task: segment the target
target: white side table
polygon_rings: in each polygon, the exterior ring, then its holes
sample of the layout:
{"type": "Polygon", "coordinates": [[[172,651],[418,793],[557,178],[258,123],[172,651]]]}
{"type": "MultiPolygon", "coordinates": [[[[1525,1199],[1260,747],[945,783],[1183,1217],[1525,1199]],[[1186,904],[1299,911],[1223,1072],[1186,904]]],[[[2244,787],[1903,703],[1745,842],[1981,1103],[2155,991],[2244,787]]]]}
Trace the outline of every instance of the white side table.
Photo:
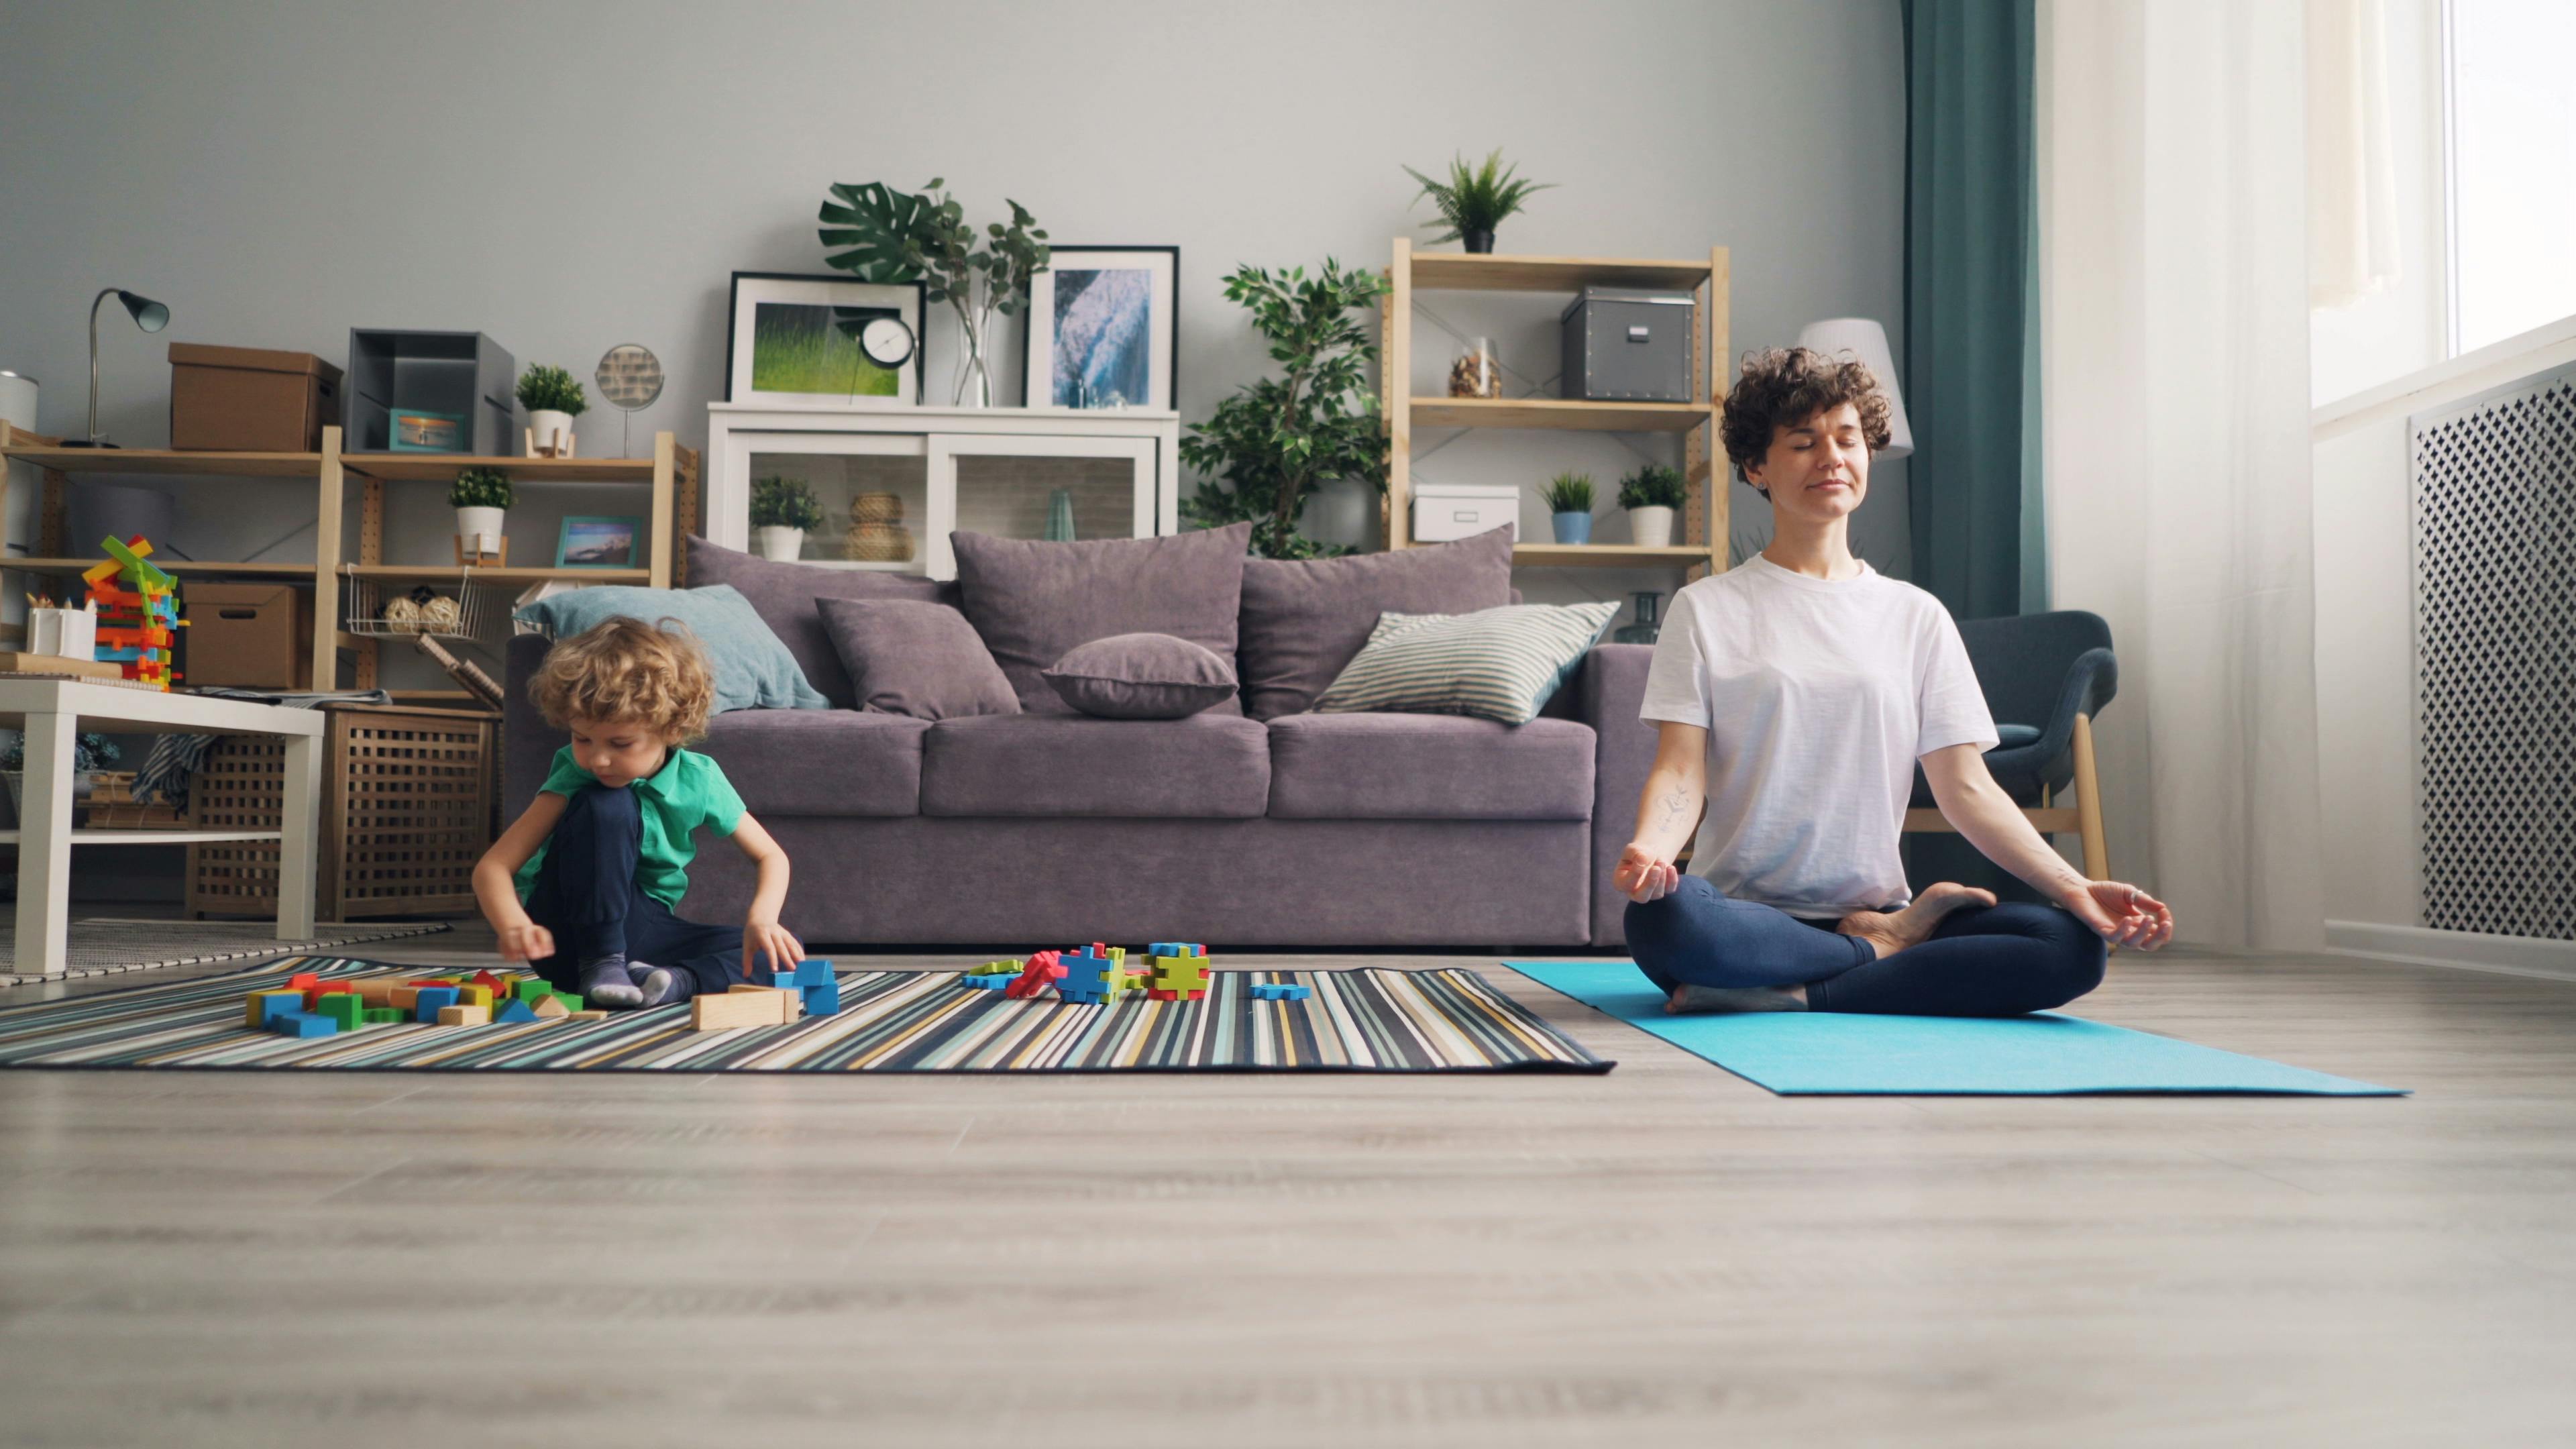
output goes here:
{"type": "Polygon", "coordinates": [[[320,743],[328,721],[320,711],[60,679],[0,678],[0,723],[24,731],[24,783],[18,831],[0,833],[0,841],[19,847],[19,886],[15,941],[18,972],[60,974],[65,968],[72,846],[279,840],[278,939],[307,940],[314,932],[319,806],[320,743]],[[175,830],[73,829],[72,775],[77,737],[84,730],[108,733],[267,734],[286,739],[282,831],[272,833],[175,830]]]}

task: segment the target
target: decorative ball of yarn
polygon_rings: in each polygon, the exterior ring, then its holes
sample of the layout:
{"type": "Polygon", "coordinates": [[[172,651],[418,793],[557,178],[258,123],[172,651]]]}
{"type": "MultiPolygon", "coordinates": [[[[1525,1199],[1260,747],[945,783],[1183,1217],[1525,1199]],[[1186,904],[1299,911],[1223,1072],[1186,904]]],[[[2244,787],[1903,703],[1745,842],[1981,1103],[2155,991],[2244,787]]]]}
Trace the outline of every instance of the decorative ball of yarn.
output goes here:
{"type": "Polygon", "coordinates": [[[419,618],[424,629],[431,632],[455,633],[461,631],[462,615],[460,602],[453,597],[437,596],[419,605],[419,618]]]}
{"type": "Polygon", "coordinates": [[[396,597],[386,602],[383,611],[384,622],[391,628],[399,631],[416,632],[420,628],[422,615],[421,606],[408,597],[396,597]]]}

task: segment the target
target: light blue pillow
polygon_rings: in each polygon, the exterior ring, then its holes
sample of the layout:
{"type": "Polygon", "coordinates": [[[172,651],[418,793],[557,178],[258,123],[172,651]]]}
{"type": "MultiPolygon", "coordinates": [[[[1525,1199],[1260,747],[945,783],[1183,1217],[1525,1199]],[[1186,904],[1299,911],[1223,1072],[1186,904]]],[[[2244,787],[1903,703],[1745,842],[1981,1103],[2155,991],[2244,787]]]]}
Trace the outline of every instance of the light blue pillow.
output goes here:
{"type": "Polygon", "coordinates": [[[1517,725],[1534,720],[1618,612],[1618,601],[1568,606],[1508,605],[1461,615],[1423,615],[1383,612],[1367,643],[1312,708],[1317,712],[1403,712],[1471,715],[1517,725]]]}
{"type": "Polygon", "coordinates": [[[629,617],[667,627],[664,621],[676,621],[699,639],[714,674],[717,712],[751,708],[828,709],[829,703],[808,681],[787,648],[741,593],[728,584],[677,590],[605,585],[585,587],[545,598],[516,609],[514,619],[535,623],[556,639],[569,638],[612,618],[629,617]]]}

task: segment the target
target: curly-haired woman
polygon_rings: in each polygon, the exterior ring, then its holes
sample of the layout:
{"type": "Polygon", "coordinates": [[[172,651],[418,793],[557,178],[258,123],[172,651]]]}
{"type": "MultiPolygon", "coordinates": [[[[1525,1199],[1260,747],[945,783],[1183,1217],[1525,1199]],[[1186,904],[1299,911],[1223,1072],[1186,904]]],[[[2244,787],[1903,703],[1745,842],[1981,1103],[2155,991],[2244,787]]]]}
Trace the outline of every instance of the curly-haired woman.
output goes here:
{"type": "Polygon", "coordinates": [[[2133,885],[2085,880],[2053,851],[1990,776],[1982,756],[1999,739],[1953,620],[1928,592],[1878,574],[1849,550],[1848,519],[1867,496],[1871,454],[1889,441],[1889,404],[1866,367],[1803,348],[1752,354],[1725,403],[1721,432],[1729,459],[1772,506],[1776,538],[1759,556],[1679,591],[1657,645],[1641,714],[1659,726],[1659,750],[1641,798],[1635,835],[1615,867],[1632,954],[1675,1011],[1796,1010],[1987,1016],[2058,1007],[2098,985],[2110,943],[2156,949],[2172,936],[2171,911],[2133,885]],[[1946,819],[1986,856],[2057,904],[1997,904],[1992,893],[1945,881],[1911,897],[1897,846],[1918,760],[1946,819]],[[1689,876],[1672,861],[1697,828],[1689,876]]]}

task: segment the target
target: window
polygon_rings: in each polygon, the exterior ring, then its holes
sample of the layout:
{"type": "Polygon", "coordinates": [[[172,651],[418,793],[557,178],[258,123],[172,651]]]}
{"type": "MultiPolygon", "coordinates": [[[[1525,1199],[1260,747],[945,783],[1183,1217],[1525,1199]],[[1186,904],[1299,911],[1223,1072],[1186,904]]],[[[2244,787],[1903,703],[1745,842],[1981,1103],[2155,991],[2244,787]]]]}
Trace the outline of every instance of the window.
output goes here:
{"type": "Polygon", "coordinates": [[[2449,356],[2471,351],[2576,313],[2576,155],[2576,79],[2568,60],[2576,51],[2576,7],[2565,0],[2449,0],[2446,30],[2446,74],[2449,288],[2449,356]]]}

